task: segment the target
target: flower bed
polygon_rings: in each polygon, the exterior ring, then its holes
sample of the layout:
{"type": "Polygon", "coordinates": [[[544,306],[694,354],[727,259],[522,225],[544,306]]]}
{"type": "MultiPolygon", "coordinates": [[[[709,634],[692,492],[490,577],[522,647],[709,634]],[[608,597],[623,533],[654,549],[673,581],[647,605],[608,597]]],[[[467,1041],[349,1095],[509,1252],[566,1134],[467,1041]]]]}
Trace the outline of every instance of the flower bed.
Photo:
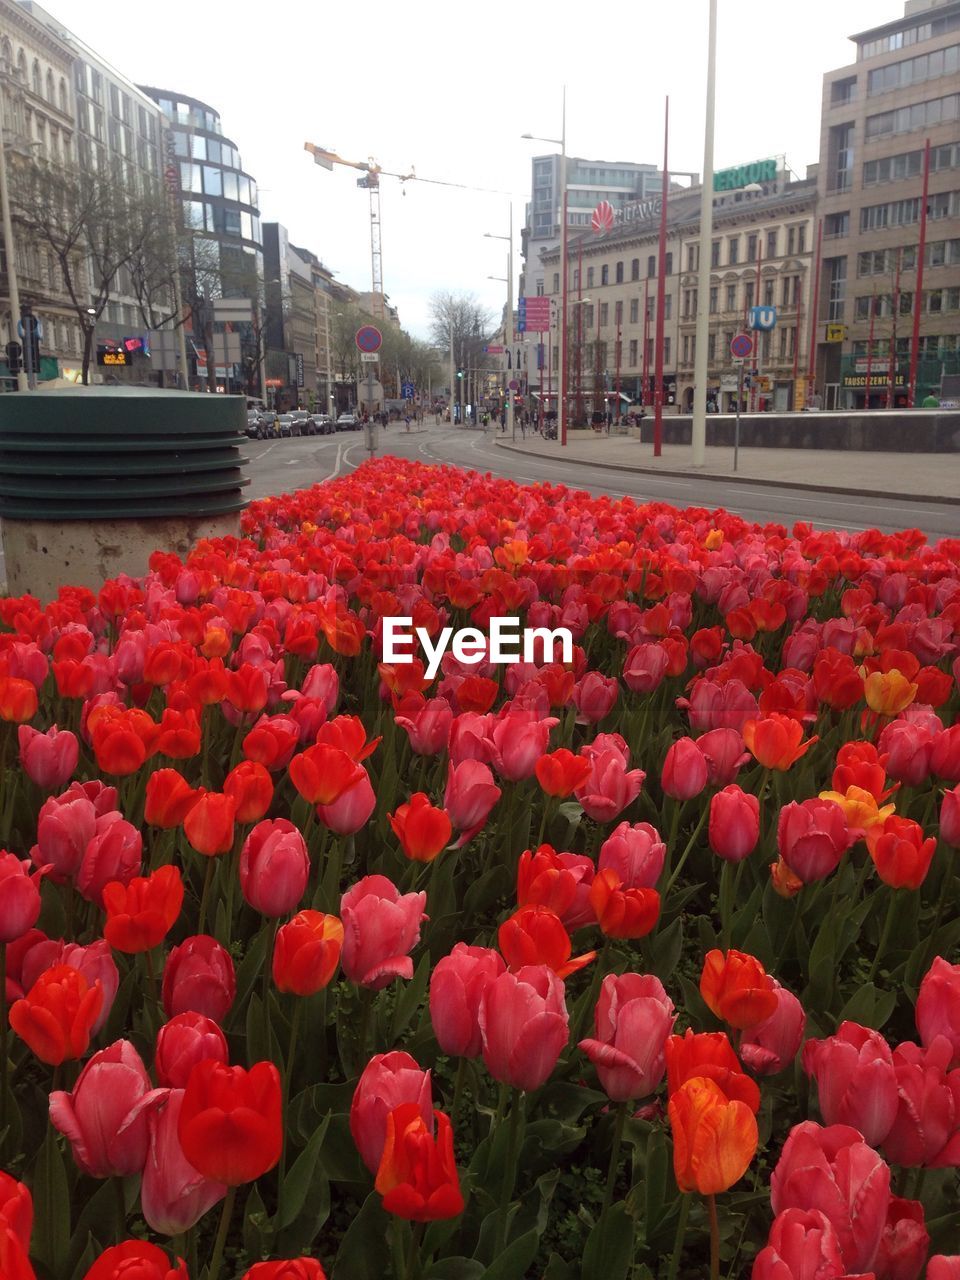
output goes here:
{"type": "Polygon", "coordinates": [[[81,1280],[243,1277],[294,1280],[688,1280],[709,1275],[774,1280],[960,1278],[960,981],[956,854],[960,841],[960,542],[753,525],[726,513],[619,501],[386,458],[324,486],[251,505],[240,538],[199,544],[186,561],[158,552],[144,581],[112,580],[96,595],[66,586],[46,609],[30,598],[0,600],[0,992],[0,1277],[81,1280]],[[432,682],[420,662],[381,662],[384,618],[405,616],[431,634],[517,615],[526,626],[570,629],[574,660],[467,664],[448,653],[432,682]]]}

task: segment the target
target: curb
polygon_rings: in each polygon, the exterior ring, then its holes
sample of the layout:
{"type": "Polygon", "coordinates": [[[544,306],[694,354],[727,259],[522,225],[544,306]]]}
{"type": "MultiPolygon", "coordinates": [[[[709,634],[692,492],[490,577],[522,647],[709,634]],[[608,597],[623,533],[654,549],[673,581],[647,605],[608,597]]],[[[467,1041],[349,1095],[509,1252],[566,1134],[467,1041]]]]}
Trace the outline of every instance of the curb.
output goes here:
{"type": "MultiPolygon", "coordinates": [[[[865,489],[744,476],[739,473],[727,474],[714,472],[644,467],[617,462],[602,462],[576,457],[558,456],[555,461],[607,470],[625,471],[643,475],[688,479],[692,478],[715,482],[735,480],[738,484],[827,493],[865,498],[878,498],[902,501],[948,505],[960,502],[956,496],[943,496],[887,490],[865,489]]],[[[498,448],[529,457],[551,457],[504,442],[495,441],[498,448]]]]}

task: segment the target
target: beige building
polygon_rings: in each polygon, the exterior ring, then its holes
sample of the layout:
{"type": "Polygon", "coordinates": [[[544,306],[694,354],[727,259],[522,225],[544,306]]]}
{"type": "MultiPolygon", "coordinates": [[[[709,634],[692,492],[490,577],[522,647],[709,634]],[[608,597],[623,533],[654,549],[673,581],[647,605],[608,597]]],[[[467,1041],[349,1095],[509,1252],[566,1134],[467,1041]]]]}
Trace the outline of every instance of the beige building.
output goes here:
{"type": "Polygon", "coordinates": [[[817,380],[825,392],[825,406],[859,407],[865,404],[869,371],[873,407],[886,405],[892,365],[895,403],[907,403],[913,315],[920,309],[918,400],[940,383],[940,372],[960,372],[960,4],[957,0],[907,0],[902,17],[854,36],[857,60],[824,76],[819,177],[820,210],[823,226],[823,257],[818,324],[817,380]],[[924,149],[928,139],[931,149],[927,228],[922,297],[917,297],[924,149]],[[873,326],[873,352],[867,352],[873,326]]]}
{"type": "MultiPolygon", "coordinates": [[[[769,160],[716,174],[709,309],[708,400],[724,411],[735,406],[737,369],[729,349],[734,334],[746,328],[751,306],[776,307],[775,329],[758,336],[758,346],[746,367],[751,386],[744,398],[746,406],[786,409],[802,402],[808,358],[816,195],[816,173],[797,181],[778,161],[769,160]]],[[[583,232],[569,240],[567,385],[572,422],[599,411],[615,413],[618,391],[622,408],[641,400],[648,406],[653,402],[660,214],[660,200],[648,200],[618,211],[613,227],[606,233],[583,232]]],[[[664,281],[664,401],[672,411],[689,411],[692,405],[698,284],[700,187],[694,187],[668,196],[666,271],[664,281]]],[[[527,384],[536,396],[542,374],[544,394],[555,408],[560,333],[557,321],[543,358],[543,370],[527,334],[527,384]]],[[[554,249],[543,254],[546,288],[557,316],[560,308],[559,252],[554,249]]]]}

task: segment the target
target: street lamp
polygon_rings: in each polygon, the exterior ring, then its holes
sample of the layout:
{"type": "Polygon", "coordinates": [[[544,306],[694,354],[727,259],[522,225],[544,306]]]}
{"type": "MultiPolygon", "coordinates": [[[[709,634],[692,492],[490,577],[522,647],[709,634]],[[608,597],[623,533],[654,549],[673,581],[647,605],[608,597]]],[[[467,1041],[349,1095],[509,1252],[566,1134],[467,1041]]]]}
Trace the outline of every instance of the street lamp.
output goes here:
{"type": "Polygon", "coordinates": [[[560,208],[561,216],[560,239],[561,279],[561,329],[558,366],[558,436],[561,446],[567,445],[567,422],[565,386],[567,355],[567,328],[566,324],[568,287],[567,254],[567,196],[566,173],[566,90],[564,85],[562,91],[562,121],[561,136],[559,140],[526,133],[521,135],[523,139],[544,141],[561,147],[560,172],[560,208]]]}
{"type": "Polygon", "coordinates": [[[577,417],[579,422],[583,411],[582,382],[583,316],[583,306],[592,304],[592,299],[587,296],[580,296],[572,301],[571,305],[572,309],[580,308],[579,312],[574,312],[576,319],[575,323],[576,335],[577,365],[576,388],[576,399],[577,417]]]}
{"type": "MultiPolygon", "coordinates": [[[[513,236],[512,201],[509,205],[509,232],[507,236],[484,232],[485,238],[507,241],[508,247],[506,283],[507,287],[507,304],[504,328],[504,343],[505,353],[511,351],[514,342],[513,321],[513,236]]],[[[515,414],[512,388],[506,387],[507,395],[507,426],[513,440],[515,440],[515,414]]],[[[507,367],[507,357],[504,353],[501,357],[501,364],[507,367]]]]}
{"type": "Polygon", "coordinates": [[[704,159],[701,197],[698,290],[695,343],[694,399],[691,436],[693,466],[702,467],[705,463],[707,355],[709,324],[709,298],[713,227],[713,206],[714,126],[715,102],[717,14],[717,0],[709,0],[708,51],[704,145],[704,159]]]}

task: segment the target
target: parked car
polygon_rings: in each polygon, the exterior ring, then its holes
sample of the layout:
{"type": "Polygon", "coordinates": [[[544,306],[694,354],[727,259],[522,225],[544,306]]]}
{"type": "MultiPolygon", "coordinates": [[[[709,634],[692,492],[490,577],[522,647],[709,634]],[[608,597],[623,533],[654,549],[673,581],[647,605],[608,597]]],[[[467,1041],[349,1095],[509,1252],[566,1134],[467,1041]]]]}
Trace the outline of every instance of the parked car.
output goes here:
{"type": "Polygon", "coordinates": [[[336,426],[337,431],[354,430],[359,428],[359,422],[355,414],[351,413],[341,413],[337,419],[336,426]]]}
{"type": "Polygon", "coordinates": [[[254,411],[247,412],[246,430],[246,434],[249,439],[262,439],[262,429],[260,425],[260,415],[254,411]]]}
{"type": "Polygon", "coordinates": [[[289,415],[292,420],[291,425],[291,435],[296,436],[308,435],[314,433],[308,428],[312,421],[310,413],[305,410],[293,410],[289,415]]]}
{"type": "Polygon", "coordinates": [[[292,436],[293,432],[293,425],[294,419],[290,413],[280,415],[277,421],[278,432],[281,438],[288,438],[292,436]]]}
{"type": "Polygon", "coordinates": [[[335,424],[329,414],[321,413],[313,414],[313,420],[315,428],[316,434],[323,435],[334,433],[336,429],[335,424]]]}
{"type": "Polygon", "coordinates": [[[275,412],[270,410],[260,413],[258,421],[261,429],[261,438],[275,438],[277,434],[277,416],[275,412]]]}

